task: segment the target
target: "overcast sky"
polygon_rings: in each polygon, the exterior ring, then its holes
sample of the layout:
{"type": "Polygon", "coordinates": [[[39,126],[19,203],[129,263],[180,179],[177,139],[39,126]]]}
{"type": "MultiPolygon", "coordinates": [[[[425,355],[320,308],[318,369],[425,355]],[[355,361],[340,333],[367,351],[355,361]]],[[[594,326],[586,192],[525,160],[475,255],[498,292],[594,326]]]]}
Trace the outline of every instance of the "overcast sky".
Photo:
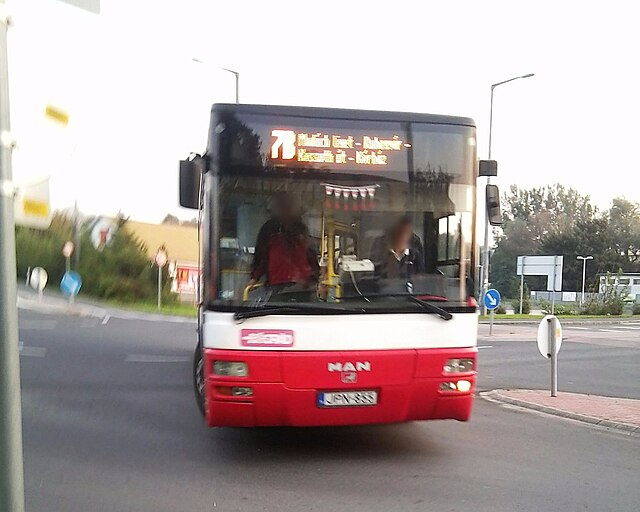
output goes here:
{"type": "Polygon", "coordinates": [[[120,210],[136,219],[157,222],[170,212],[189,219],[192,213],[177,206],[177,165],[189,152],[204,150],[210,104],[234,101],[234,76],[217,69],[222,65],[241,72],[240,97],[243,103],[283,104],[423,112],[474,117],[478,127],[479,157],[486,159],[490,84],[518,75],[535,72],[535,77],[506,84],[495,90],[493,157],[499,161],[499,184],[528,187],[560,182],[590,195],[596,205],[604,208],[615,195],[640,202],[640,173],[638,135],[640,80],[637,63],[640,34],[634,2],[454,1],[379,2],[375,1],[182,1],[102,0],[102,14],[89,14],[54,0],[7,0],[16,20],[10,38],[10,69],[13,128],[20,145],[13,162],[17,181],[46,173],[52,174],[52,203],[57,209],[72,205],[76,198],[83,212],[113,214],[120,210]],[[69,112],[70,124],[64,129],[43,119],[45,104],[52,103],[69,112]],[[208,64],[192,63],[193,56],[208,64]]]}

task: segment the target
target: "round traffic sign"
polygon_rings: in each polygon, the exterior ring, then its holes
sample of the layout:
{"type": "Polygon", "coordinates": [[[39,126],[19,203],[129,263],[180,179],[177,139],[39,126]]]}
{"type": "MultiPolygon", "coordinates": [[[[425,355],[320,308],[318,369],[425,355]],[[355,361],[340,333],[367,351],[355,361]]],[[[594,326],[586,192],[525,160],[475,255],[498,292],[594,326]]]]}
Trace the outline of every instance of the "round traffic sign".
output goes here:
{"type": "Polygon", "coordinates": [[[31,272],[29,279],[29,285],[35,290],[40,292],[44,289],[48,280],[48,275],[45,269],[41,267],[35,267],[31,272]]]}
{"type": "Polygon", "coordinates": [[[546,358],[550,358],[550,342],[552,336],[555,341],[555,354],[557,355],[560,349],[562,342],[562,328],[558,318],[553,315],[546,315],[541,321],[538,329],[537,338],[537,342],[538,348],[542,356],[546,358]]]}
{"type": "Polygon", "coordinates": [[[166,251],[162,249],[159,249],[156,254],[155,258],[155,262],[157,266],[161,268],[165,266],[167,264],[168,258],[166,251]]]}
{"type": "Polygon", "coordinates": [[[70,241],[66,241],[64,245],[62,251],[62,253],[65,258],[69,258],[73,253],[75,246],[74,248],[74,243],[70,241]]]}
{"type": "Polygon", "coordinates": [[[483,299],[483,303],[486,308],[491,311],[495,309],[499,306],[501,298],[500,293],[495,289],[488,289],[485,293],[483,299]]]}

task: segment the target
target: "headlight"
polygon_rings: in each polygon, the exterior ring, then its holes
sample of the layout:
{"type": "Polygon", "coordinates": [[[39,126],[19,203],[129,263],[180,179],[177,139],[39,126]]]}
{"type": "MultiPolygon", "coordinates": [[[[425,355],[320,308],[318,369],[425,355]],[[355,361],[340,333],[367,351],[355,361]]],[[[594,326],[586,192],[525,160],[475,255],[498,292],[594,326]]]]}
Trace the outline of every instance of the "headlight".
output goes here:
{"type": "Polygon", "coordinates": [[[474,360],[469,358],[458,358],[454,359],[448,359],[443,367],[443,373],[461,373],[470,372],[474,370],[474,360]]]}
{"type": "Polygon", "coordinates": [[[245,362],[213,361],[213,372],[215,375],[233,377],[246,377],[248,374],[248,368],[245,362]]]}

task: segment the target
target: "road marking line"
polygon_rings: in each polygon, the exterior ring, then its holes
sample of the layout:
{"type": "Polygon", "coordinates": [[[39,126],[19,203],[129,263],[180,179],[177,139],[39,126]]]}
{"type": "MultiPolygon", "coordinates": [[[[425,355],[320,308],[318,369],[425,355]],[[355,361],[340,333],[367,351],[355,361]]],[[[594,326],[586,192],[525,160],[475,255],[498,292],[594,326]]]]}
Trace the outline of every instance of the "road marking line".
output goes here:
{"type": "Polygon", "coordinates": [[[20,356],[29,357],[37,357],[44,358],[46,355],[47,349],[43,347],[39,347],[25,346],[23,342],[19,342],[19,348],[20,356]]]}
{"type": "Polygon", "coordinates": [[[178,363],[187,362],[191,359],[189,357],[181,356],[169,356],[153,355],[135,354],[130,355],[126,355],[125,362],[132,363],[178,363]]]}
{"type": "Polygon", "coordinates": [[[493,348],[493,346],[491,345],[487,345],[483,346],[479,346],[476,348],[480,349],[489,348],[493,348]]]}
{"type": "Polygon", "coordinates": [[[106,325],[109,320],[112,317],[109,315],[105,315],[105,316],[102,321],[102,325],[106,325]]]}
{"type": "Polygon", "coordinates": [[[604,332],[615,333],[619,333],[622,331],[611,329],[598,329],[598,332],[604,332]]]}
{"type": "Polygon", "coordinates": [[[590,330],[592,329],[587,327],[571,326],[566,326],[568,327],[564,327],[568,330],[590,330]]]}

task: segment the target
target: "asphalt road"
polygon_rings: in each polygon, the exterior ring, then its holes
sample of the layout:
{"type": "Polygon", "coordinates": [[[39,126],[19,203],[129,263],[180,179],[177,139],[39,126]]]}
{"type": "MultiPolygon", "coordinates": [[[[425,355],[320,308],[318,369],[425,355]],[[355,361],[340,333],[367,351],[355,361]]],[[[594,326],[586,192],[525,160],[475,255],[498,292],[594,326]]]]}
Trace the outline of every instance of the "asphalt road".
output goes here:
{"type": "MultiPolygon", "coordinates": [[[[22,372],[27,507],[29,511],[63,512],[88,511],[285,511],[320,510],[391,511],[415,510],[462,511],[530,511],[553,510],[636,511],[640,500],[640,438],[478,400],[470,423],[432,422],[373,427],[321,429],[205,429],[193,400],[190,370],[194,324],[111,318],[104,325],[100,319],[47,315],[21,310],[22,372]]],[[[567,341],[563,347],[560,368],[561,389],[638,398],[639,350],[631,333],[611,347],[612,333],[602,333],[586,343],[567,341]]],[[[546,386],[548,369],[525,332],[504,341],[482,337],[480,388],[546,386]]]]}
{"type": "MultiPolygon", "coordinates": [[[[558,358],[558,390],[563,391],[594,394],[609,396],[640,399],[640,320],[616,324],[568,325],[563,328],[563,342],[558,358]]],[[[488,336],[488,326],[480,325],[479,390],[503,388],[550,389],[550,362],[539,354],[536,342],[537,327],[520,325],[494,325],[494,336],[488,336]]]]}

